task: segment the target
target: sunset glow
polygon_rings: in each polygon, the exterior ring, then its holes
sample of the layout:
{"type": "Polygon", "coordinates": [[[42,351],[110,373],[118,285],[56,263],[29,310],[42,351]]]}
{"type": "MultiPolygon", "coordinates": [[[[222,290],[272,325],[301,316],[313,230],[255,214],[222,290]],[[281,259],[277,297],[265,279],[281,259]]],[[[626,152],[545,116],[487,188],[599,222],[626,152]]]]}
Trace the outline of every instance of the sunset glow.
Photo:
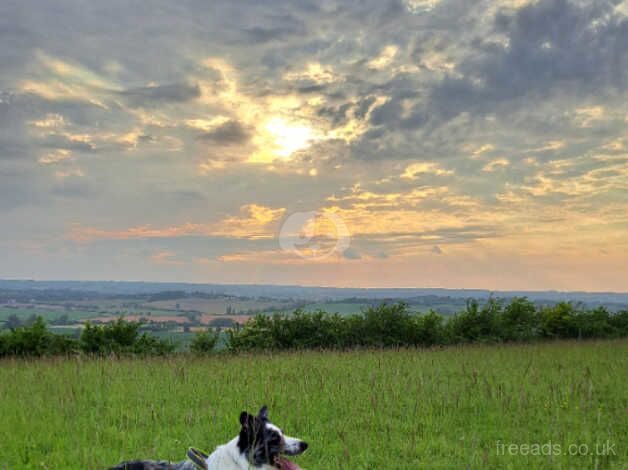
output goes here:
{"type": "Polygon", "coordinates": [[[16,28],[0,31],[5,46],[0,57],[0,209],[2,220],[0,277],[59,279],[131,279],[356,286],[474,287],[496,289],[628,290],[628,48],[625,43],[628,14],[627,2],[602,3],[511,0],[472,3],[418,0],[356,2],[346,9],[326,0],[306,7],[298,2],[273,2],[272,15],[264,2],[237,7],[226,1],[209,2],[193,11],[160,0],[150,8],[133,4],[114,7],[105,26],[97,2],[78,6],[63,0],[63,16],[55,3],[39,2],[27,16],[15,5],[0,9],[16,28]],[[341,220],[351,239],[326,258],[298,256],[281,248],[280,232],[293,214],[317,213],[318,217],[289,235],[313,253],[332,247],[340,235],[332,220],[341,220]],[[459,9],[465,9],[465,28],[460,27],[459,9]]]}

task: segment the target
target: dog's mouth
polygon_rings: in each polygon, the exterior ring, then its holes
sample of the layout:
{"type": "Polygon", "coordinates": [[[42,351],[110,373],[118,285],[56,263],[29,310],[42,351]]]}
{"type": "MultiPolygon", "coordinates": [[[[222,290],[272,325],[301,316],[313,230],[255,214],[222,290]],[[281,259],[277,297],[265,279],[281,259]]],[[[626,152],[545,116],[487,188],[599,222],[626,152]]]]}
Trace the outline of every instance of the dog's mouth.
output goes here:
{"type": "Polygon", "coordinates": [[[283,470],[301,470],[301,468],[295,463],[291,461],[285,457],[280,455],[278,455],[275,459],[275,464],[278,469],[283,470]]]}

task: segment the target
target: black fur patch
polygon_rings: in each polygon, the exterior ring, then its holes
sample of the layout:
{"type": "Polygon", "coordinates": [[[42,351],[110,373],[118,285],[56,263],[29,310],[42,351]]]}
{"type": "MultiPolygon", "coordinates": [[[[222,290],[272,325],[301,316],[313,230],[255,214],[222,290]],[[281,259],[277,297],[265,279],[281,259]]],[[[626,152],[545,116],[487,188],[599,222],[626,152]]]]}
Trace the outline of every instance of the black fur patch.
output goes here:
{"type": "Polygon", "coordinates": [[[277,458],[281,453],[283,444],[281,435],[275,430],[267,427],[268,420],[266,407],[262,407],[258,416],[251,415],[246,412],[242,412],[240,416],[241,429],[238,441],[238,448],[254,466],[260,466],[265,464],[274,465],[277,458]]]}
{"type": "Polygon", "coordinates": [[[193,463],[187,461],[176,463],[165,461],[138,461],[133,461],[123,462],[114,467],[112,467],[108,470],[197,470],[193,463]]]}

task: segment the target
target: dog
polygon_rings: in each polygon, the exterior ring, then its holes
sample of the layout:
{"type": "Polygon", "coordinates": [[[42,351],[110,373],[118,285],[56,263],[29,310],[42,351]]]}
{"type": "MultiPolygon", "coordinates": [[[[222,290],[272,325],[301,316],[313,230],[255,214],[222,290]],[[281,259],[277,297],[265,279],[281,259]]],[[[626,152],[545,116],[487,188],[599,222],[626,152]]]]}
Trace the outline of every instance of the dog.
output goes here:
{"type": "Polygon", "coordinates": [[[176,463],[164,461],[127,461],[110,468],[109,470],[249,470],[301,470],[297,464],[289,460],[286,456],[294,456],[302,454],[308,447],[307,443],[301,440],[284,435],[283,431],[268,420],[268,407],[263,406],[256,417],[244,411],[240,415],[239,421],[241,427],[239,435],[227,443],[219,446],[209,455],[190,447],[187,453],[188,460],[176,463]]]}

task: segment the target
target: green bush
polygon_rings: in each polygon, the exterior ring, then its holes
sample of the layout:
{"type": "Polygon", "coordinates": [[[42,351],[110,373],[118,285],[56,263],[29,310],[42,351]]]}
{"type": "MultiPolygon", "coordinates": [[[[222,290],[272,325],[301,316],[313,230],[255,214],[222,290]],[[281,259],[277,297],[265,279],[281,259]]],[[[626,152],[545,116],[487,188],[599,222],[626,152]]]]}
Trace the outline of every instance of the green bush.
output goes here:
{"type": "MultiPolygon", "coordinates": [[[[602,307],[587,311],[565,302],[537,309],[527,298],[514,298],[505,307],[502,301],[491,298],[483,305],[471,299],[464,310],[448,320],[434,312],[423,314],[411,312],[405,303],[385,304],[368,308],[358,315],[346,316],[319,311],[309,313],[299,309],[291,314],[260,315],[251,319],[242,327],[238,325],[227,331],[227,348],[231,351],[306,349],[346,349],[364,347],[389,348],[439,345],[471,342],[526,341],[543,339],[588,338],[608,338],[628,336],[628,310],[612,314],[602,307]]],[[[121,318],[114,322],[102,325],[86,324],[78,341],[68,336],[56,335],[49,331],[42,317],[36,317],[30,326],[20,326],[0,333],[0,356],[39,356],[83,353],[93,355],[164,355],[174,353],[175,344],[140,331],[141,323],[125,321],[121,318]]],[[[217,333],[207,331],[196,334],[190,346],[191,351],[198,354],[208,354],[214,350],[219,338],[217,333]]]]}
{"type": "Polygon", "coordinates": [[[176,350],[176,344],[171,341],[161,339],[155,336],[145,333],[136,338],[130,350],[132,354],[147,356],[163,356],[171,354],[176,350]]]}
{"type": "Polygon", "coordinates": [[[628,336],[628,310],[623,310],[609,317],[609,323],[617,336],[628,336]]]}
{"type": "Polygon", "coordinates": [[[487,342],[501,340],[502,338],[501,329],[502,305],[501,301],[490,298],[481,309],[479,303],[473,299],[468,301],[465,310],[452,318],[448,323],[448,327],[452,341],[457,342],[487,342]]]}
{"type": "Polygon", "coordinates": [[[18,356],[27,357],[32,356],[37,357],[51,355],[62,355],[74,353],[79,350],[77,341],[68,336],[53,334],[47,328],[45,322],[42,317],[36,317],[30,326],[23,326],[13,329],[8,333],[4,333],[0,335],[0,356],[18,356]]]}
{"type": "Polygon", "coordinates": [[[411,312],[404,303],[371,307],[360,314],[345,317],[320,311],[309,313],[298,310],[291,315],[255,316],[243,327],[228,331],[228,348],[232,351],[303,349],[343,349],[359,347],[387,347],[430,346],[456,343],[485,342],[528,341],[546,338],[608,338],[628,335],[628,311],[612,315],[602,308],[591,310],[577,310],[571,303],[560,303],[554,306],[537,309],[527,298],[513,298],[506,307],[501,300],[490,298],[482,307],[476,300],[470,300],[464,310],[448,320],[433,312],[423,315],[411,312]]]}
{"type": "Polygon", "coordinates": [[[87,322],[80,337],[80,345],[83,352],[88,354],[103,355],[117,354],[165,355],[174,351],[175,345],[168,341],[162,340],[146,333],[140,334],[141,322],[128,322],[120,318],[115,321],[102,325],[94,325],[87,322]]]}
{"type": "Polygon", "coordinates": [[[598,338],[614,336],[615,332],[613,327],[610,323],[610,313],[603,307],[599,307],[590,311],[579,311],[574,314],[572,320],[572,331],[580,338],[598,338]]]}
{"type": "Polygon", "coordinates": [[[574,319],[576,315],[576,308],[570,303],[566,302],[562,302],[554,306],[542,308],[540,312],[540,326],[542,334],[546,337],[553,338],[572,338],[577,337],[577,330],[574,319]]]}
{"type": "Polygon", "coordinates": [[[538,323],[538,318],[535,306],[531,301],[524,297],[514,297],[511,301],[504,309],[501,320],[501,326],[502,336],[505,341],[525,341],[530,340],[538,336],[539,332],[538,323]]]}
{"type": "Polygon", "coordinates": [[[447,336],[444,325],[444,318],[440,315],[432,311],[425,315],[420,315],[415,318],[415,334],[413,344],[419,346],[429,347],[435,345],[448,343],[447,336]]]}
{"type": "Polygon", "coordinates": [[[362,327],[362,346],[388,347],[401,346],[412,344],[415,336],[415,328],[416,324],[408,310],[407,305],[403,303],[389,305],[383,304],[377,307],[370,307],[363,313],[364,319],[362,327]]]}
{"type": "Polygon", "coordinates": [[[196,333],[190,345],[190,349],[193,353],[198,354],[207,354],[211,353],[214,349],[218,341],[219,337],[217,333],[216,333],[209,330],[197,333],[196,333]]]}

